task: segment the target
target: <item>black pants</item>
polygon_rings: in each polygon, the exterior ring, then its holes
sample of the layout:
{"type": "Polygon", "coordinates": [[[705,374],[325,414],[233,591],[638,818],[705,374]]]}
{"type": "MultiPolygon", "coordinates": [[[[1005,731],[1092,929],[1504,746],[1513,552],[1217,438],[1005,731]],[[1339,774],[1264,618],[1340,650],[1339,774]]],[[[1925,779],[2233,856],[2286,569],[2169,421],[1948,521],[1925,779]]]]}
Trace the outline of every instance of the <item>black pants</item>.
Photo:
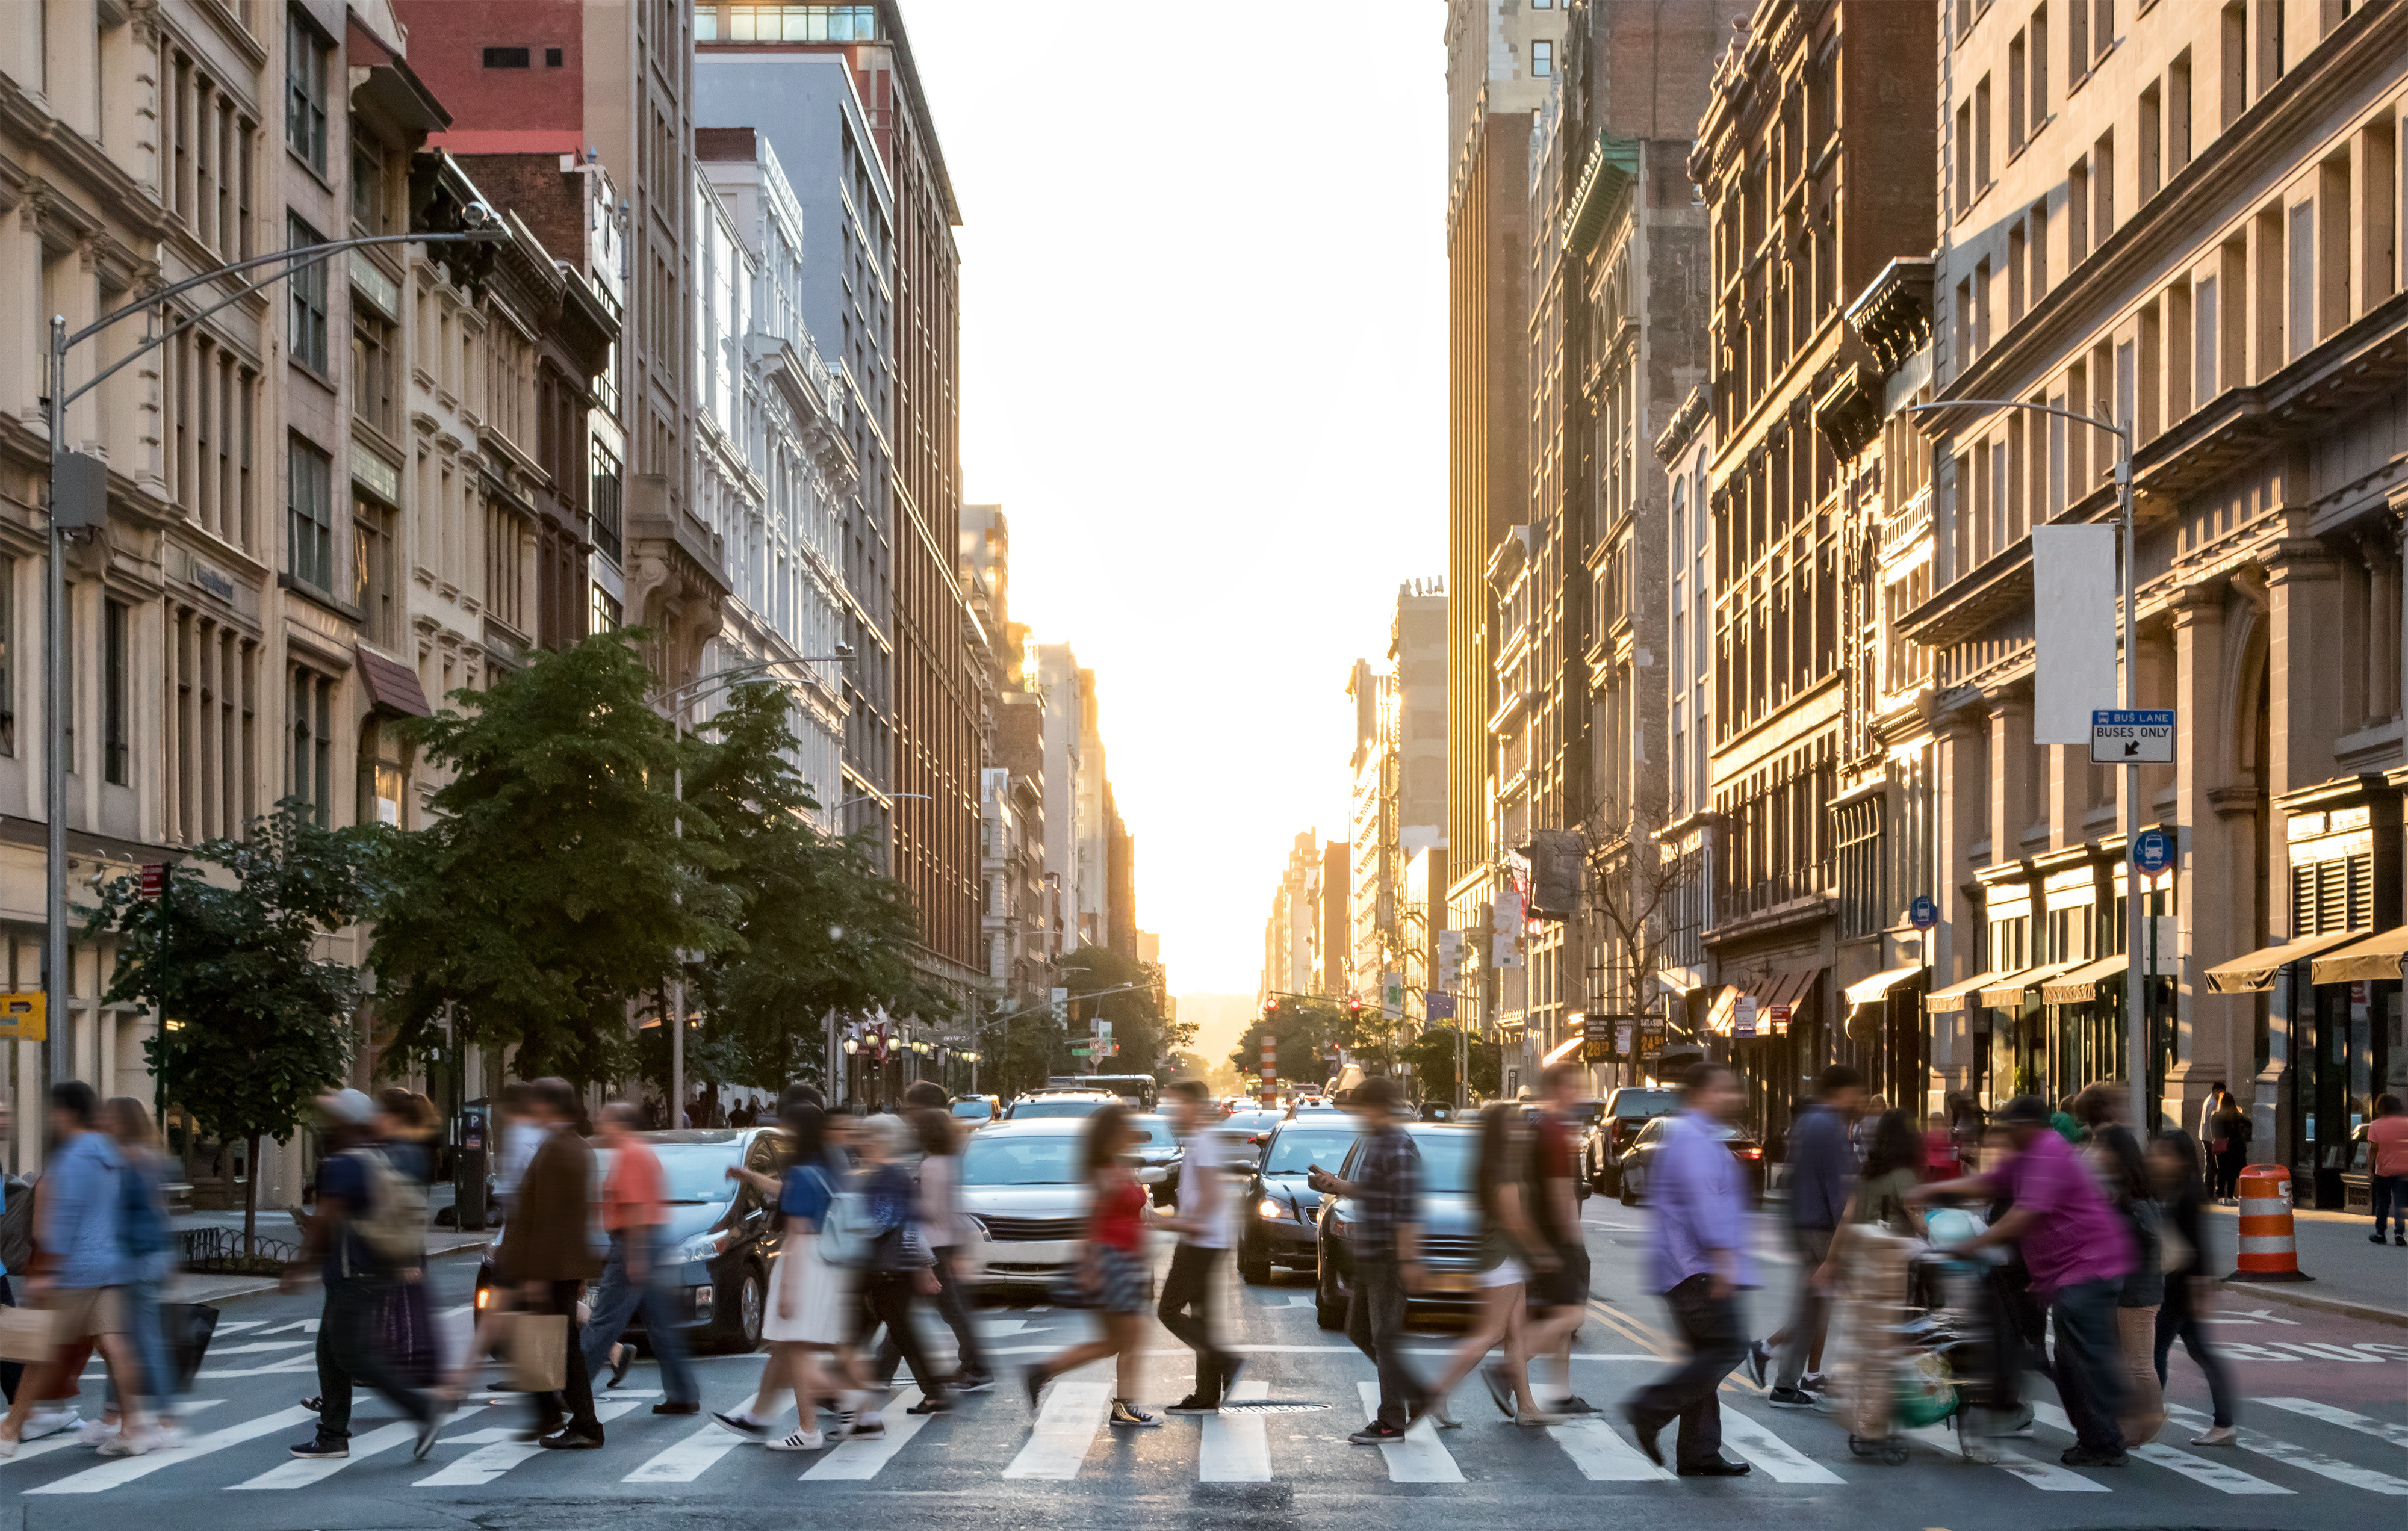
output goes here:
{"type": "Polygon", "coordinates": [[[534,1426],[539,1435],[549,1435],[564,1427],[563,1404],[566,1406],[566,1426],[595,1439],[603,1438],[602,1427],[595,1415],[589,1371],[581,1364],[581,1328],[576,1311],[582,1282],[573,1279],[544,1283],[544,1300],[527,1307],[526,1311],[565,1316],[566,1323],[565,1385],[560,1391],[530,1394],[534,1414],[534,1426]]]}
{"type": "Polygon", "coordinates": [[[1718,1387],[1747,1353],[1747,1342],[1736,1295],[1713,1296],[1713,1276],[1702,1273],[1688,1278],[1663,1294],[1689,1354],[1685,1362],[1633,1395],[1629,1406],[1641,1424],[1656,1430],[1678,1419],[1677,1464],[1684,1467],[1700,1467],[1722,1461],[1718,1387]]]}
{"type": "Polygon", "coordinates": [[[2110,1455],[2124,1451],[2124,1438],[2118,1417],[2127,1399],[2116,1316],[2123,1283],[2120,1280],[2082,1281],[2061,1289],[2052,1296],[2049,1311],[2056,1340],[2052,1371],[2062,1405],[2082,1447],[2110,1455]]]}
{"type": "Polygon", "coordinates": [[[862,1284],[864,1296],[872,1318],[887,1326],[888,1342],[898,1347],[902,1358],[909,1364],[924,1398],[941,1401],[947,1396],[943,1375],[929,1359],[910,1318],[915,1295],[916,1270],[891,1271],[875,1270],[865,1272],[862,1284]]]}
{"type": "Polygon", "coordinates": [[[1381,1393],[1377,1422],[1401,1431],[1426,1398],[1426,1387],[1409,1368],[1401,1353],[1407,1301],[1394,1255],[1356,1255],[1354,1261],[1354,1277],[1346,1324],[1347,1337],[1375,1365],[1381,1393]]]}
{"type": "Polygon", "coordinates": [[[2167,1365],[2172,1344],[2179,1338],[2209,1384],[2215,1427],[2229,1427],[2235,1423],[2233,1409],[2235,1395],[2229,1372],[2211,1344],[2200,1318],[2193,1294],[2194,1278],[2186,1274],[2167,1277],[2164,1300],[2156,1318],[2155,1364],[2161,1389],[2167,1379],[2167,1365]]]}
{"type": "Polygon", "coordinates": [[[2214,1195],[2220,1199],[2237,1196],[2237,1181],[2248,1157],[2246,1145],[2236,1143],[2214,1156],[2214,1195]]]}
{"type": "Polygon", "coordinates": [[[1182,1242],[1176,1247],[1157,1308],[1157,1316],[1166,1329],[1196,1353],[1195,1399],[1213,1405],[1222,1399],[1226,1385],[1226,1352],[1222,1350],[1216,1334],[1211,1303],[1211,1274],[1226,1251],[1182,1242]]]}
{"type": "Polygon", "coordinates": [[[423,1422],[434,1416],[437,1407],[430,1397],[408,1385],[395,1359],[385,1353],[380,1335],[385,1308],[392,1297],[394,1283],[385,1278],[362,1276],[327,1281],[315,1354],[321,1400],[317,1431],[320,1440],[349,1440],[354,1383],[364,1383],[389,1398],[411,1419],[423,1422]]]}
{"type": "MultiPolygon", "coordinates": [[[[937,1309],[954,1336],[957,1352],[957,1374],[965,1376],[991,1377],[971,1309],[953,1271],[951,1248],[938,1251],[935,1270],[940,1286],[935,1299],[937,1309]]],[[[881,1381],[891,1381],[902,1350],[890,1324],[876,1353],[875,1375],[881,1381]]],[[[920,1376],[914,1375],[924,1391],[929,1380],[920,1376]]]]}

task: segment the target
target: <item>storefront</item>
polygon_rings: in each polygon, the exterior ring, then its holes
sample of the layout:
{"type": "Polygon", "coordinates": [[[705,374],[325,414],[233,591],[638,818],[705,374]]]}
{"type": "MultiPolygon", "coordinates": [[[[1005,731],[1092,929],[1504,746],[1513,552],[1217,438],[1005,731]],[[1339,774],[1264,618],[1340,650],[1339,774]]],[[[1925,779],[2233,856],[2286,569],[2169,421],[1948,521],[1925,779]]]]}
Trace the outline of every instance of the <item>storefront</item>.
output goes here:
{"type": "Polygon", "coordinates": [[[1828,1053],[1820,994],[1825,967],[1817,965],[1780,968],[1743,984],[1725,984],[1716,994],[1707,1014],[1707,1031],[1718,1055],[1741,1074],[1748,1095],[1747,1125],[1770,1150],[1783,1138],[1796,1110],[1811,1094],[1813,1075],[1828,1053]]]}
{"type": "Polygon", "coordinates": [[[1923,1023],[1923,1000],[1928,969],[1918,964],[1885,970],[1849,985],[1842,994],[1847,1037],[1855,1065],[1865,1077],[1867,1094],[1920,1116],[1936,1108],[1931,1102],[1928,1033],[1923,1023]]]}
{"type": "Polygon", "coordinates": [[[2296,1178],[2303,1168],[2313,1179],[2315,1207],[2338,1209],[2344,1204],[2341,1174],[2350,1162],[2354,1135],[2371,1119],[2372,1098],[2381,1093],[2408,1091],[2408,1050],[2401,1047],[2402,959],[2408,956],[2408,925],[2364,937],[2311,960],[2310,998],[2293,1011],[2287,1095],[2288,1116],[2297,1125],[2291,1158],[2296,1178]]]}

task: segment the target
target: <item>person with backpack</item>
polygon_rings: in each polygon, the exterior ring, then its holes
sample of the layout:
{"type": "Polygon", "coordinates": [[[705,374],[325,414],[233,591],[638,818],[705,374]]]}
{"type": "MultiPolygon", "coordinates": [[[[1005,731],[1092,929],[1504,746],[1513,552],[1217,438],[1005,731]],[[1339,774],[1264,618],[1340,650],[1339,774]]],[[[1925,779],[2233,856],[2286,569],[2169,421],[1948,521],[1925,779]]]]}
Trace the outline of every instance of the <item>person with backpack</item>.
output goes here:
{"type": "MultiPolygon", "coordinates": [[[[545,1077],[528,1085],[529,1121],[540,1136],[529,1156],[495,1259],[498,1281],[517,1289],[520,1313],[562,1318],[566,1327],[565,1356],[581,1354],[579,1300],[584,1281],[599,1273],[589,1221],[593,1181],[593,1152],[574,1126],[577,1095],[566,1080],[545,1077]]],[[[602,1427],[595,1413],[590,1375],[580,1365],[566,1365],[563,1389],[531,1393],[536,1438],[547,1450],[598,1450],[605,1444],[602,1427]]]]}
{"type": "MultiPolygon", "coordinates": [[[[903,1117],[913,1132],[913,1151],[900,1159],[913,1178],[917,1206],[915,1216],[933,1257],[932,1271],[938,1281],[935,1308],[954,1336],[958,1364],[950,1386],[955,1395],[983,1391],[994,1385],[971,1308],[958,1281],[958,1255],[969,1240],[958,1212],[961,1133],[947,1109],[948,1098],[942,1087],[931,1080],[918,1080],[905,1089],[903,1117]]],[[[891,1331],[881,1339],[871,1366],[874,1381],[891,1381],[902,1349],[891,1331]]]]}
{"type": "Polygon", "coordinates": [[[426,1199],[375,1147],[376,1104],[358,1090],[343,1089],[318,1101],[329,1153],[320,1166],[316,1203],[298,1272],[314,1257],[321,1263],[324,1299],[316,1349],[320,1408],[313,1438],[291,1448],[292,1456],[306,1459],[348,1458],[353,1384],[362,1381],[386,1396],[418,1425],[412,1455],[422,1461],[431,1452],[447,1412],[435,1395],[409,1386],[380,1341],[383,1320],[397,1271],[423,1258],[426,1199]]]}
{"type": "Polygon", "coordinates": [[[659,1363],[666,1400],[652,1408],[656,1415],[691,1415],[699,1412],[699,1390],[687,1356],[670,1294],[658,1280],[671,1253],[664,1236],[667,1214],[660,1158],[638,1133],[638,1109],[623,1099],[604,1106],[598,1123],[602,1146],[612,1152],[611,1167],[603,1188],[602,1221],[610,1243],[602,1276],[592,1300],[580,1362],[590,1376],[609,1364],[612,1388],[624,1380],[633,1347],[620,1341],[628,1321],[641,1309],[650,1347],[659,1363]]]}
{"type": "MultiPolygon", "coordinates": [[[[918,1147],[916,1133],[902,1115],[888,1113],[865,1121],[860,1137],[862,1166],[858,1184],[866,1206],[868,1246],[861,1265],[861,1284],[868,1322],[883,1325],[917,1381],[923,1396],[907,1410],[913,1415],[945,1414],[953,1408],[946,1374],[934,1366],[913,1321],[913,1310],[920,1296],[934,1297],[941,1290],[922,1221],[918,1187],[903,1159],[918,1147]]],[[[852,1425],[853,1435],[873,1436],[882,1433],[878,1379],[872,1374],[873,1393],[852,1425]]]]}

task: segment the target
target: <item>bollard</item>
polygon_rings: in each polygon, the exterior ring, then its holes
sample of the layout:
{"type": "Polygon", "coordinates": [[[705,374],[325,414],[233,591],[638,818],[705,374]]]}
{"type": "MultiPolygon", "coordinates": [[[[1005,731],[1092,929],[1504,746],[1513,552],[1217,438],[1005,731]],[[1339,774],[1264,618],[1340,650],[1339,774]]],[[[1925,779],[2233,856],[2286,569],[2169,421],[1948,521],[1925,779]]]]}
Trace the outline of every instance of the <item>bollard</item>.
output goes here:
{"type": "Polygon", "coordinates": [[[2254,1165],[2243,1168],[2238,1179],[2239,1203],[2237,1268],[2228,1281],[2258,1282],[2289,1282],[2314,1280],[2299,1270],[2293,1210],[2291,1176],[2286,1167],[2276,1165],[2254,1165]]]}

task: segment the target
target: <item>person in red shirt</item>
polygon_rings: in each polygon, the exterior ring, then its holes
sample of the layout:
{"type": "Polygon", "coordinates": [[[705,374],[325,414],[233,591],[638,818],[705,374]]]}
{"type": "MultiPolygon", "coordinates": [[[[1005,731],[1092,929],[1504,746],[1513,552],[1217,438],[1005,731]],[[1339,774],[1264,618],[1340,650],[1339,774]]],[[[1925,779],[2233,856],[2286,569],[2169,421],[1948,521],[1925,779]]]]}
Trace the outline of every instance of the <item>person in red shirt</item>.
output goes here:
{"type": "Polygon", "coordinates": [[[2370,1240],[2379,1245],[2384,1242],[2383,1227],[2387,1210],[2393,1224],[2392,1240],[2396,1247],[2408,1248],[2408,1114],[2403,1114],[2401,1102],[2395,1095],[2384,1094],[2373,1102],[2374,1120],[2365,1128],[2371,1152],[2371,1199],[2375,1227],[2370,1240]]]}
{"type": "Polygon", "coordinates": [[[1076,1288],[1067,1295],[1096,1309],[1104,1330],[1103,1338],[1066,1349],[1027,1370],[1023,1376],[1032,1409],[1051,1378],[1107,1357],[1116,1357],[1118,1388],[1109,1422],[1115,1427],[1156,1427],[1162,1418],[1137,1406],[1136,1395],[1142,1366],[1146,1321],[1152,1310],[1151,1274],[1143,1245],[1148,1195],[1125,1162],[1140,1139],[1125,1108],[1111,1104],[1092,1116],[1081,1145],[1084,1175],[1092,1193],[1090,1219],[1079,1264],[1068,1280],[1076,1288]]]}
{"type": "Polygon", "coordinates": [[[699,1412],[699,1390],[683,1345],[681,1318],[662,1280],[669,1253],[665,1236],[667,1216],[663,1170],[658,1157],[638,1130],[638,1109],[627,1101],[612,1101],[598,1117],[600,1146],[613,1155],[603,1188],[600,1218],[609,1241],[604,1270],[591,1304],[591,1318],[583,1332],[582,1359],[590,1375],[609,1365],[611,1388],[623,1382],[634,1357],[633,1346],[618,1343],[629,1321],[641,1309],[648,1344],[661,1366],[665,1401],[652,1408],[655,1414],[690,1415],[699,1412]]]}

